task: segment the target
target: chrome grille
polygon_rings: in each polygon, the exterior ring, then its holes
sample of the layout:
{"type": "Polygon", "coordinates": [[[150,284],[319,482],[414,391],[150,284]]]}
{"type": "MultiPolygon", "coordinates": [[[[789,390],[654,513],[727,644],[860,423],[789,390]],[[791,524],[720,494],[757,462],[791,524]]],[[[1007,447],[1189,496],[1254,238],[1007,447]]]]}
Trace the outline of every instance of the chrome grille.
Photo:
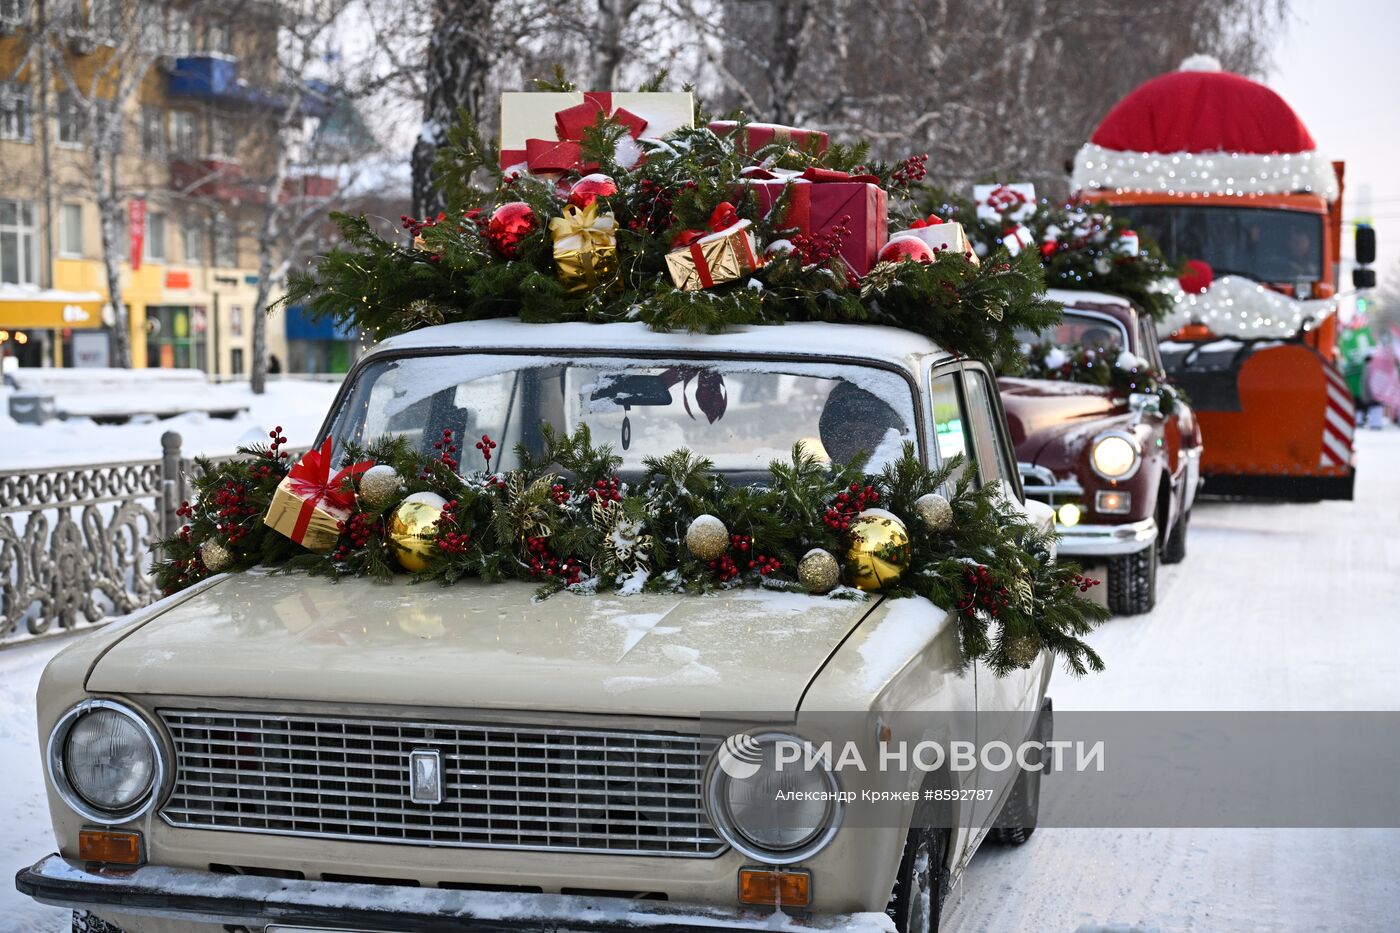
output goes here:
{"type": "Polygon", "coordinates": [[[495,725],[164,710],[159,713],[173,738],[177,761],[175,787],[160,814],[174,826],[405,844],[702,857],[716,855],[726,847],[705,816],[700,792],[706,764],[718,741],[714,738],[612,731],[584,731],[495,725]],[[442,803],[413,803],[410,791],[410,754],[429,748],[441,754],[442,803]]]}

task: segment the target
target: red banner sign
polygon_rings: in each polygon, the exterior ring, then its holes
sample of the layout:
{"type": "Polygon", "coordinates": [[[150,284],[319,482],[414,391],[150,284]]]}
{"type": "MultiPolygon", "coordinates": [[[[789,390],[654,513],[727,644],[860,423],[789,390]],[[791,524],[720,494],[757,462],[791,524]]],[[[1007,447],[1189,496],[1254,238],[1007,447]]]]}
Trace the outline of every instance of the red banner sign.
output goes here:
{"type": "Polygon", "coordinates": [[[140,269],[143,252],[146,223],[146,202],[142,199],[132,199],[129,205],[129,218],[130,262],[132,270],[136,271],[140,269]]]}

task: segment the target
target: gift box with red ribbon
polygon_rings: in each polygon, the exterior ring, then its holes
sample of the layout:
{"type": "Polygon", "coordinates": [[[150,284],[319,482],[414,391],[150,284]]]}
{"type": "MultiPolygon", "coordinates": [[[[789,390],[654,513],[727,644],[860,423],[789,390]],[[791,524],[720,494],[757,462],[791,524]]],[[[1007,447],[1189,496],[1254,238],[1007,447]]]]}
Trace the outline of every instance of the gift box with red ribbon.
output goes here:
{"type": "Polygon", "coordinates": [[[919,239],[928,245],[937,253],[956,253],[962,255],[975,265],[980,264],[961,223],[955,222],[945,222],[935,215],[931,215],[927,218],[913,221],[908,229],[891,234],[891,240],[903,237],[911,237],[919,239]]]}
{"type": "Polygon", "coordinates": [[[683,290],[695,290],[707,288],[743,277],[757,269],[760,264],[751,229],[751,221],[739,219],[733,205],[723,201],[712,213],[709,222],[711,232],[688,230],[677,236],[672,246],[680,246],[666,255],[667,266],[676,287],[683,290]]]}
{"type": "Polygon", "coordinates": [[[887,212],[886,193],[873,175],[856,175],[829,169],[809,168],[799,174],[786,173],[763,169],[749,169],[744,173],[757,199],[760,209],[766,212],[786,195],[785,215],[780,226],[795,228],[808,236],[826,233],[845,222],[851,233],[842,240],[841,257],[858,276],[868,274],[887,238],[887,212]]]}
{"type": "MultiPolygon", "coordinates": [[[[736,148],[743,153],[751,153],[767,145],[775,143],[786,143],[796,149],[814,153],[821,153],[827,151],[829,138],[826,132],[767,123],[743,123],[744,131],[736,140],[736,148]]],[[[734,133],[740,125],[739,121],[717,120],[707,124],[708,128],[717,135],[724,136],[734,133]]]]}
{"type": "MultiPolygon", "coordinates": [[[[501,95],[500,164],[502,169],[543,173],[593,170],[597,166],[583,165],[580,148],[586,131],[603,116],[625,128],[631,141],[657,139],[679,128],[692,126],[694,106],[691,93],[649,92],[622,93],[600,92],[508,92],[501,95]]],[[[633,156],[640,157],[639,146],[633,156]]]]}
{"type": "Polygon", "coordinates": [[[329,437],[321,447],[308,451],[292,468],[275,490],[264,523],[278,532],[313,551],[326,552],[334,548],[339,537],[339,524],[348,519],[355,504],[354,479],[374,465],[372,461],[358,462],[331,475],[332,443],[329,437]]]}

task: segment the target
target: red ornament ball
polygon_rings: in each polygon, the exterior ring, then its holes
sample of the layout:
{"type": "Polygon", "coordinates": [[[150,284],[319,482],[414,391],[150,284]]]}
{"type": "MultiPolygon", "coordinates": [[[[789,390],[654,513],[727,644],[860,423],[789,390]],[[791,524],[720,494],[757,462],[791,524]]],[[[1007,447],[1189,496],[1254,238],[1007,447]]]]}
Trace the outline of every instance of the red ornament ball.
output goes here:
{"type": "Polygon", "coordinates": [[[530,205],[525,202],[509,202],[498,207],[490,214],[487,230],[487,237],[492,246],[505,258],[512,259],[517,257],[520,240],[537,229],[538,223],[530,205]]]}
{"type": "Polygon", "coordinates": [[[890,240],[881,250],[878,257],[879,261],[886,262],[912,261],[926,263],[932,263],[936,258],[934,250],[923,240],[910,236],[903,236],[890,240]]]}
{"type": "Polygon", "coordinates": [[[573,185],[568,194],[568,203],[582,209],[586,208],[594,202],[598,197],[610,197],[617,194],[618,190],[617,186],[613,179],[604,174],[594,173],[583,177],[573,185]]]}
{"type": "Polygon", "coordinates": [[[1213,268],[1206,262],[1199,259],[1189,259],[1185,264],[1185,271],[1177,278],[1183,290],[1188,293],[1204,293],[1211,285],[1213,281],[1213,268]]]}

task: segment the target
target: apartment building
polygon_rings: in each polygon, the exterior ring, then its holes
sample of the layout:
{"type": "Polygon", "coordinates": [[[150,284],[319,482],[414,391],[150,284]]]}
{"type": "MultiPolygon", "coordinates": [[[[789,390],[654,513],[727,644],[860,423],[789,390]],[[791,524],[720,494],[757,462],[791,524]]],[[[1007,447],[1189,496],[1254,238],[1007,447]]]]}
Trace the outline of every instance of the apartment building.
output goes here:
{"type": "MultiPolygon", "coordinates": [[[[112,325],[95,164],[98,135],[89,124],[95,107],[109,107],[126,79],[138,82],[121,108],[117,162],[120,181],[112,198],[111,247],[120,260],[119,291],[129,315],[132,365],[139,367],[192,367],[223,376],[250,372],[257,277],[255,229],[268,195],[254,180],[266,161],[267,127],[287,102],[279,85],[278,29],[296,4],[63,0],[0,0],[0,350],[9,365],[91,366],[112,364],[112,325]]],[[[283,369],[343,369],[353,356],[354,336],[278,311],[268,320],[268,352],[283,369]]],[[[297,186],[334,186],[334,180],[302,175],[286,181],[297,186]]],[[[305,115],[309,122],[327,115],[308,102],[305,115]]]]}

